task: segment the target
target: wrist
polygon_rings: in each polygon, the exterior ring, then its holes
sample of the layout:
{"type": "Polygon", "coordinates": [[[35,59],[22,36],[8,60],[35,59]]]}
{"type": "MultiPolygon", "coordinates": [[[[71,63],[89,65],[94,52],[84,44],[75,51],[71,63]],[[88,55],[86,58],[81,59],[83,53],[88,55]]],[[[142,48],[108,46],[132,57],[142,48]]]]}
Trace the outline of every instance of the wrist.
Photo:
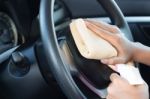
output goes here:
{"type": "Polygon", "coordinates": [[[132,54],[133,58],[132,56],[133,61],[138,61],[138,59],[139,55],[138,55],[140,52],[140,48],[141,44],[138,42],[132,42],[132,50],[133,56],[132,54]]]}

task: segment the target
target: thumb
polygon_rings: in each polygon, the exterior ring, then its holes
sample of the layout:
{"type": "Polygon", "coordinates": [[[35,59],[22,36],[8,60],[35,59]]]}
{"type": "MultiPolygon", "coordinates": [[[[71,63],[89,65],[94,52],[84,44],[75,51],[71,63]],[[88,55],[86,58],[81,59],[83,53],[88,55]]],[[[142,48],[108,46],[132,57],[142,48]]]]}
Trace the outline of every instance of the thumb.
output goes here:
{"type": "Polygon", "coordinates": [[[110,76],[110,78],[111,82],[115,82],[117,80],[121,78],[118,74],[114,73],[113,72],[110,76]]]}
{"type": "Polygon", "coordinates": [[[101,59],[101,62],[104,64],[110,65],[113,65],[121,63],[125,63],[126,62],[125,58],[119,57],[111,57],[113,58],[101,59]]]}
{"type": "Polygon", "coordinates": [[[110,77],[110,79],[112,83],[121,85],[124,84],[122,85],[126,84],[130,84],[129,83],[128,81],[117,74],[116,73],[112,73],[110,77]]]}

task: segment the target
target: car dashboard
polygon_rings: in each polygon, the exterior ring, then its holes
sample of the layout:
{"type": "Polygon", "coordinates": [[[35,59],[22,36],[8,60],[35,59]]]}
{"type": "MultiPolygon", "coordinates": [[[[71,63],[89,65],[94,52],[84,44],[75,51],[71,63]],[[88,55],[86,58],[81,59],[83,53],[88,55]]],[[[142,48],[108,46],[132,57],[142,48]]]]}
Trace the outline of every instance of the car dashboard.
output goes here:
{"type": "MultiPolygon", "coordinates": [[[[48,80],[43,77],[40,66],[46,65],[47,61],[41,57],[45,57],[45,53],[43,52],[41,38],[40,39],[39,16],[40,0],[0,0],[0,54],[11,48],[15,46],[23,46],[21,50],[29,59],[30,63],[31,63],[29,67],[26,72],[23,71],[19,69],[10,68],[9,62],[10,58],[1,64],[0,69],[0,98],[5,99],[51,99],[49,98],[57,99],[61,98],[62,99],[66,99],[66,96],[63,94],[54,78],[52,77],[48,80]],[[25,49],[27,45],[28,50],[25,49]]],[[[72,19],[80,18],[81,17],[99,21],[103,21],[111,24],[110,19],[107,14],[99,4],[98,4],[96,0],[56,0],[54,10],[54,15],[55,27],[58,35],[61,35],[63,29],[67,27],[72,19]]],[[[128,23],[132,32],[133,38],[135,42],[140,42],[145,45],[150,46],[150,6],[150,0],[115,0],[125,15],[125,19],[128,23]]],[[[150,67],[146,66],[143,64],[138,64],[141,72],[142,76],[146,82],[150,85],[150,81],[149,77],[150,71],[150,67]]],[[[95,99],[98,97],[93,94],[89,94],[89,97],[96,97],[91,99],[95,99]]],[[[85,93],[88,94],[87,90],[83,85],[83,89],[85,89],[85,93]]],[[[52,76],[51,73],[47,75],[52,76]]]]}

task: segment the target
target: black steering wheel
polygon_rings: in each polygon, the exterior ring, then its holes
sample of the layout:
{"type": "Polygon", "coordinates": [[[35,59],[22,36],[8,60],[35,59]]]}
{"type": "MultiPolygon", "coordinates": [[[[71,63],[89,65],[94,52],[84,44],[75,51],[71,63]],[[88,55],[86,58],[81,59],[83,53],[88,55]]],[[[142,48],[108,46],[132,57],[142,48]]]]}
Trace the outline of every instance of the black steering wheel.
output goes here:
{"type": "MultiPolygon", "coordinates": [[[[68,68],[68,65],[75,65],[74,67],[78,77],[80,77],[81,74],[83,79],[84,77],[84,81],[87,80],[95,87],[99,88],[100,89],[106,88],[110,82],[109,78],[110,74],[115,71],[112,70],[107,66],[103,64],[96,60],[88,60],[84,58],[80,55],[75,47],[72,37],[69,34],[69,30],[67,35],[66,36],[66,43],[63,42],[63,45],[66,45],[62,47],[58,41],[55,30],[53,14],[54,14],[54,4],[55,0],[41,0],[40,11],[40,20],[41,36],[44,47],[44,51],[46,52],[46,58],[48,61],[48,68],[52,73],[57,82],[62,90],[69,99],[83,99],[87,98],[81,91],[77,85],[72,77],[74,73],[71,72],[70,68],[68,68]],[[68,60],[72,62],[68,62],[65,60],[67,60],[63,53],[62,52],[67,53],[65,52],[69,51],[67,55],[65,56],[70,55],[69,59],[68,60]],[[86,67],[85,69],[84,65],[85,63],[86,67]],[[107,74],[107,77],[103,74],[107,74]],[[61,50],[64,49],[63,51],[61,50]]],[[[132,37],[131,32],[127,23],[125,20],[123,15],[121,11],[117,5],[114,0],[97,0],[103,7],[109,15],[111,20],[113,24],[117,25],[128,39],[133,40],[132,37]]]]}

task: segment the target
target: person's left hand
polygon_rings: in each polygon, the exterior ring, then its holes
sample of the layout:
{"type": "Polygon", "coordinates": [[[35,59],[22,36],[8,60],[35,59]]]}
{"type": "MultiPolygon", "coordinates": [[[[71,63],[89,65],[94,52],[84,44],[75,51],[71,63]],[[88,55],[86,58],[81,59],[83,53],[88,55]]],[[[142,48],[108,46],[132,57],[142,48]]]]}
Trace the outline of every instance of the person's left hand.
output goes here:
{"type": "Polygon", "coordinates": [[[108,93],[107,98],[105,99],[149,99],[149,95],[148,88],[147,84],[145,83],[141,85],[130,85],[128,81],[116,74],[112,74],[110,77],[110,78],[112,82],[107,89],[108,93]]]}

